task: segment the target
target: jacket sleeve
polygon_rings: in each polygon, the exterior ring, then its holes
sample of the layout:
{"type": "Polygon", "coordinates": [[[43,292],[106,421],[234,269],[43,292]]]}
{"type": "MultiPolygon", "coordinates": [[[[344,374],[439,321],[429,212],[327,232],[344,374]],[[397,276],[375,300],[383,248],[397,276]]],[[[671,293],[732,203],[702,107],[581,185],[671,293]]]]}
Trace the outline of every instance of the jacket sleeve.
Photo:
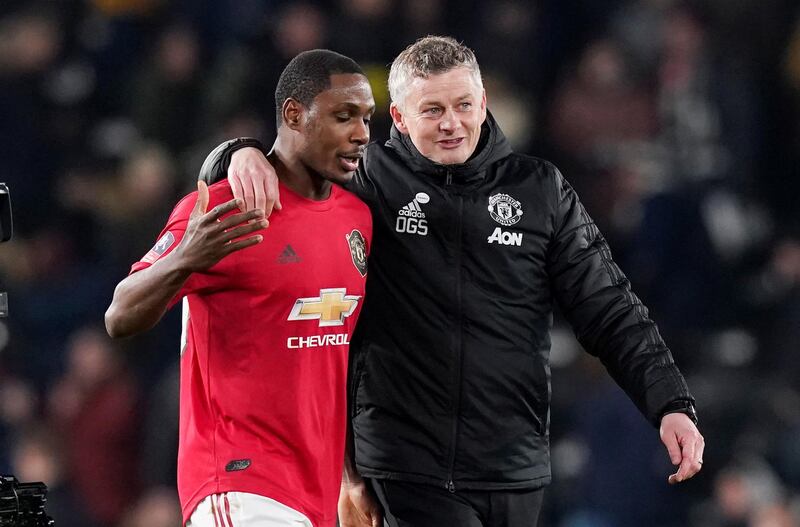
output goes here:
{"type": "Polygon", "coordinates": [[[247,137],[241,137],[226,141],[217,146],[206,158],[199,172],[198,180],[203,180],[208,186],[227,177],[227,171],[230,164],[232,154],[238,150],[247,147],[254,147],[259,149],[266,157],[268,151],[260,141],[256,139],[247,137]]]}
{"type": "MultiPolygon", "coordinates": [[[[240,137],[222,142],[206,158],[199,172],[198,180],[203,180],[207,186],[226,178],[232,154],[238,150],[247,147],[254,147],[260,149],[266,158],[269,152],[258,139],[247,137],[240,137]]],[[[376,193],[374,184],[367,174],[365,166],[366,162],[365,158],[351,180],[344,184],[344,188],[360,197],[364,202],[374,198],[376,193]]]]}
{"type": "Polygon", "coordinates": [[[556,198],[554,232],[548,252],[548,269],[554,296],[584,349],[599,358],[611,375],[651,423],[658,427],[662,413],[669,404],[677,400],[694,400],[654,322],[649,317],[648,310],[631,290],[629,281],[613,260],[607,243],[580,202],[576,193],[555,167],[550,167],[555,172],[556,198]]]}

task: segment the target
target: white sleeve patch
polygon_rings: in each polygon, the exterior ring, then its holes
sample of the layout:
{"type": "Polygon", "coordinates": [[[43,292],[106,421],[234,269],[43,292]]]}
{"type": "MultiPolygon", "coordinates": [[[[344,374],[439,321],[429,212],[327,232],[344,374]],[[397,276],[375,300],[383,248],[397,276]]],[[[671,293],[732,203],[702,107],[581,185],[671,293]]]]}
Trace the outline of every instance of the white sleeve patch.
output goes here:
{"type": "Polygon", "coordinates": [[[149,263],[153,263],[169,249],[175,243],[175,237],[170,230],[159,239],[153,247],[141,260],[142,262],[149,263]]]}

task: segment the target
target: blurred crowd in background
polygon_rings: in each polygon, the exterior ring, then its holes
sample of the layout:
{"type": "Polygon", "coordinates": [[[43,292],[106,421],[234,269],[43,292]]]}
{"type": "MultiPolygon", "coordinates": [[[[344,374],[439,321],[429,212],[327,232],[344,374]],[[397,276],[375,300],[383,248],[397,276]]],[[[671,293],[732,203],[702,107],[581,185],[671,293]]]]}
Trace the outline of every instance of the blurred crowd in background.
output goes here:
{"type": "Polygon", "coordinates": [[[0,247],[0,290],[9,292],[10,315],[0,321],[0,471],[24,481],[43,481],[51,488],[48,510],[60,527],[174,527],[180,523],[175,486],[178,399],[179,313],[174,309],[157,328],[138,338],[116,343],[106,336],[101,319],[115,285],[154,242],[175,202],[192,188],[202,160],[215,144],[235,136],[274,137],[274,85],[286,62],[301,50],[325,46],[355,58],[369,74],[378,106],[371,133],[377,141],[389,137],[387,66],[406,45],[426,34],[451,34],[474,49],[481,65],[490,108],[517,150],[554,161],[576,188],[662,332],[694,393],[707,446],[703,473],[674,488],[665,483],[672,469],[657,434],[558,318],[553,337],[552,485],[547,492],[541,527],[790,527],[800,525],[800,78],[800,8],[795,0],[331,0],[323,3],[264,0],[3,0],[0,4],[0,180],[11,188],[16,232],[13,241],[0,247]]]}

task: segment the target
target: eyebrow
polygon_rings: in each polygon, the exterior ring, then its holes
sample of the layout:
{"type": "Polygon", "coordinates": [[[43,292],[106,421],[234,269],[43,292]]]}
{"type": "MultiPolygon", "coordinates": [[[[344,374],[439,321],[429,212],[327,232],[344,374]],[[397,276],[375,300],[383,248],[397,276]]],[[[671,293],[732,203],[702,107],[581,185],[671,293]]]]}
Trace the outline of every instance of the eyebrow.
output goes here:
{"type": "MultiPolygon", "coordinates": [[[[419,103],[424,106],[427,105],[443,105],[438,99],[431,99],[427,100],[423,98],[419,103]]],[[[468,92],[456,98],[457,101],[462,101],[466,99],[473,98],[473,94],[468,92]]]]}

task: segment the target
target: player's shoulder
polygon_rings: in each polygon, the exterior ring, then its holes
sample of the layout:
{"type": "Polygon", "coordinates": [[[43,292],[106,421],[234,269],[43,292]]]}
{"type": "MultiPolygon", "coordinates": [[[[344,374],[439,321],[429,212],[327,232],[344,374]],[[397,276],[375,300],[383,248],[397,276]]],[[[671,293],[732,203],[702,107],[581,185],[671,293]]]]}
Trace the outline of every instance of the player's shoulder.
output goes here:
{"type": "MultiPolygon", "coordinates": [[[[209,186],[209,202],[208,206],[209,210],[215,206],[226,202],[233,198],[232,190],[227,179],[224,179],[209,186]]],[[[198,190],[189,193],[182,198],[173,209],[172,218],[188,218],[195,206],[197,200],[198,190]]]]}
{"type": "Polygon", "coordinates": [[[337,195],[336,199],[344,205],[351,206],[369,213],[368,205],[354,193],[340,186],[335,185],[334,188],[337,195]]]}
{"type": "Polygon", "coordinates": [[[228,179],[226,178],[215,183],[209,186],[209,208],[226,202],[234,198],[233,193],[228,179]]]}

